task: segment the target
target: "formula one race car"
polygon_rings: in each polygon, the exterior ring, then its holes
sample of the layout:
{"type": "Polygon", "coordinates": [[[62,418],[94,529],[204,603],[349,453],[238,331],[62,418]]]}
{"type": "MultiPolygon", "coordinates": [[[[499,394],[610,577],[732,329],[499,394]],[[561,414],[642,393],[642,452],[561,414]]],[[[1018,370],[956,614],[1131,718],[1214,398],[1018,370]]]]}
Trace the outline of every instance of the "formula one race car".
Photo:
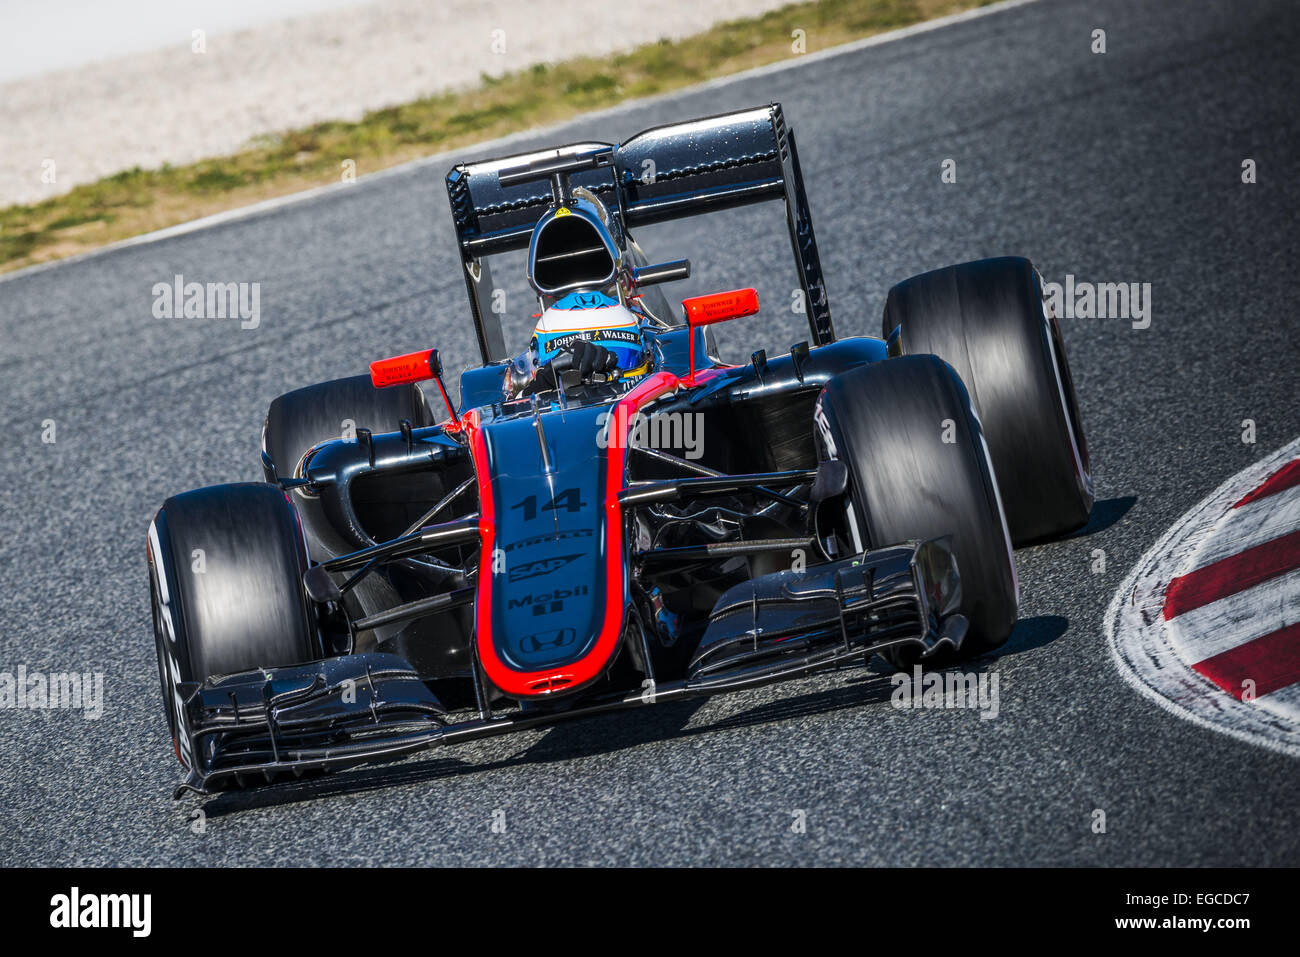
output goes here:
{"type": "Polygon", "coordinates": [[[1093,498],[1087,451],[1060,333],[1029,260],[1001,257],[917,275],[889,291],[881,338],[835,338],[793,134],[775,105],[648,130],[619,145],[591,142],[452,168],[446,180],[482,363],[461,375],[459,404],[452,402],[434,349],[376,362],[365,375],[298,389],[273,400],[265,423],[262,458],[267,482],[209,487],[168,498],[147,532],[155,632],[166,714],[187,790],[202,793],[406,755],[424,748],[594,713],[744,688],[879,654],[898,667],[949,663],[999,647],[1016,623],[1018,592],[1012,546],[1066,534],[1087,522],[1093,498]],[[757,293],[745,288],[689,299],[672,311],[659,284],[688,276],[687,261],[649,262],[630,233],[639,226],[770,199],[784,201],[811,340],[731,366],[717,357],[711,325],[757,312],[757,293]],[[490,256],[523,249],[541,315],[528,349],[511,358],[491,302],[490,256]]]}

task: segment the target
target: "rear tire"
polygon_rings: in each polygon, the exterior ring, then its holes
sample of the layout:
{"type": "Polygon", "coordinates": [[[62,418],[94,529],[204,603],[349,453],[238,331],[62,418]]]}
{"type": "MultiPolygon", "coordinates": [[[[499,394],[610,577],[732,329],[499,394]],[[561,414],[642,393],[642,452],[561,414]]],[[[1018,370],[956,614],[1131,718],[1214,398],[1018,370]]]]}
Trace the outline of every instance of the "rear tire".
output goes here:
{"type": "Polygon", "coordinates": [[[177,754],[188,768],[193,765],[179,684],[201,682],[211,676],[310,662],[320,656],[316,625],[300,581],[307,567],[306,547],[296,513],[281,490],[266,484],[250,483],[208,487],[169,498],[156,515],[149,531],[149,559],[156,645],[166,713],[177,754]]]}
{"type": "Polygon", "coordinates": [[[1003,499],[1012,540],[1018,546],[1068,533],[1086,525],[1094,499],[1087,447],[1073,384],[1058,325],[1045,307],[1039,275],[1027,258],[1003,257],[953,266],[912,277],[889,290],[882,331],[899,355],[935,354],[953,366],[967,387],[982,424],[1003,499]]]}
{"type": "MultiPolygon", "coordinates": [[[[1010,543],[987,450],[965,388],[953,369],[933,355],[894,359],[854,369],[830,379],[819,398],[815,414],[822,457],[842,459],[851,477],[845,503],[852,551],[888,546],[912,539],[927,540],[949,536],[962,587],[962,611],[970,625],[958,656],[969,657],[997,648],[1007,640],[1017,617],[1017,585],[1010,543]]],[[[911,666],[919,652],[915,645],[886,649],[885,657],[898,668],[911,666]]],[[[929,660],[943,665],[940,655],[929,660]]]]}

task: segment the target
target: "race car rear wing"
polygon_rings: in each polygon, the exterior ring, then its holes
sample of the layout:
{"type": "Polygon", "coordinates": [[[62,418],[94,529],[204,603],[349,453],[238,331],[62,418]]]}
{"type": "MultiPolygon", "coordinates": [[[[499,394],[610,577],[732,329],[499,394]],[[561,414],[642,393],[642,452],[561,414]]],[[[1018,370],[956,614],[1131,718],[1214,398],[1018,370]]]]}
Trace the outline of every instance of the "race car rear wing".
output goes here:
{"type": "Polygon", "coordinates": [[[447,175],[446,182],[481,354],[485,364],[508,358],[499,316],[490,309],[492,286],[487,260],[491,255],[527,248],[533,227],[553,202],[553,193],[545,181],[532,176],[519,183],[510,175],[503,186],[499,172],[575,160],[592,155],[592,164],[569,175],[569,184],[593,191],[611,211],[614,236],[643,225],[770,200],[782,199],[813,341],[818,346],[835,340],[835,336],[793,132],[786,127],[780,104],[761,107],[649,129],[620,144],[589,142],[456,166],[447,175]]]}

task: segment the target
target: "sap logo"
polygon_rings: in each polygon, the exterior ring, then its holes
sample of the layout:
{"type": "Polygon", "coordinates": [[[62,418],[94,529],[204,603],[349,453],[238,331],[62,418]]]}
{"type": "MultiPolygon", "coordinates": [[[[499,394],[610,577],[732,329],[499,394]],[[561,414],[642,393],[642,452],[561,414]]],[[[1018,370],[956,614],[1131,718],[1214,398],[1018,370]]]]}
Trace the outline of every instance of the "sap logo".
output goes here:
{"type": "Polygon", "coordinates": [[[513,583],[527,579],[553,573],[581,557],[581,554],[573,554],[524,563],[509,570],[509,581],[513,583]]]}
{"type": "Polygon", "coordinates": [[[584,595],[589,592],[589,586],[580,585],[570,589],[558,589],[552,592],[526,596],[521,599],[509,599],[508,604],[509,610],[516,610],[530,607],[534,616],[556,613],[562,609],[566,599],[584,595]]]}
{"type": "Polygon", "coordinates": [[[573,643],[576,638],[576,631],[572,628],[562,628],[551,631],[547,631],[526,636],[520,640],[520,647],[523,652],[531,654],[551,648],[559,648],[573,643]]]}

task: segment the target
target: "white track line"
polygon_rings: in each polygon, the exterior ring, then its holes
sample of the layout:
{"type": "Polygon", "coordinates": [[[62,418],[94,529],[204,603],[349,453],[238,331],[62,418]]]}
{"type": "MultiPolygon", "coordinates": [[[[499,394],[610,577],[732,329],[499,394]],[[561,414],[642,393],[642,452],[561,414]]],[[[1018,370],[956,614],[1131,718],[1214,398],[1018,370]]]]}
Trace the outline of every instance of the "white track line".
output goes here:
{"type": "Polygon", "coordinates": [[[1186,513],[1141,557],[1113,597],[1106,614],[1105,628],[1112,658],[1125,681],[1162,708],[1193,723],[1269,749],[1300,757],[1300,727],[1289,708],[1294,685],[1252,702],[1239,701],[1189,669],[1171,640],[1162,612],[1168,581],[1184,570],[1220,522],[1225,511],[1300,453],[1300,438],[1235,475],[1186,513]],[[1269,698],[1269,707],[1258,705],[1269,698]]]}
{"type": "Polygon", "coordinates": [[[352,183],[332,183],[219,213],[115,242],[99,248],[50,262],[38,264],[0,275],[0,283],[89,259],[118,249],[154,243],[316,198],[330,193],[358,188],[429,165],[450,165],[463,159],[493,152],[530,138],[561,131],[578,122],[611,117],[650,105],[797,68],[1031,4],[1039,0],[1004,0],[996,3],[916,24],[841,45],[721,77],[693,86],[653,96],[622,101],[611,106],[557,122],[410,161],[359,177],[352,183]]]}

